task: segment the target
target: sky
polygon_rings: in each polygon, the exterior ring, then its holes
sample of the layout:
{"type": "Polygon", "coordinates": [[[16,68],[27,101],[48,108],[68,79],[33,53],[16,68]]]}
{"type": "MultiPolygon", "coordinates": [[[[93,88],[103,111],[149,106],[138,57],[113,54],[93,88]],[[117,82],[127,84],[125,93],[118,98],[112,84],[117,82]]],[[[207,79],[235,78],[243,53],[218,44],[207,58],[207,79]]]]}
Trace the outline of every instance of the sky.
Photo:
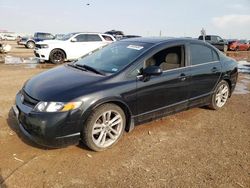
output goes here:
{"type": "Polygon", "coordinates": [[[156,0],[127,0],[125,1],[113,0],[28,0],[0,0],[0,30],[6,30],[21,33],[32,33],[39,31],[50,32],[54,34],[59,33],[65,33],[82,31],[97,32],[104,32],[112,29],[124,31],[125,34],[131,34],[145,36],[160,36],[158,35],[176,37],[198,37],[202,28],[206,29],[206,34],[214,34],[219,35],[224,38],[250,39],[250,0],[156,0]]]}

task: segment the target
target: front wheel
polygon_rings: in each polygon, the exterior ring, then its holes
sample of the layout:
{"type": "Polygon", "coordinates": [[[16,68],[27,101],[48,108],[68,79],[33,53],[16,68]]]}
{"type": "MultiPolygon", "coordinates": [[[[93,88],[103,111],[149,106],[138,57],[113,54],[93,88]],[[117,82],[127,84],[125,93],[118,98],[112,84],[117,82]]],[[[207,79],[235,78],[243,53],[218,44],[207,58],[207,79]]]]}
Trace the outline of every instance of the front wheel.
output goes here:
{"type": "Polygon", "coordinates": [[[28,41],[26,45],[26,47],[30,49],[34,49],[35,47],[35,43],[32,41],[28,41]]]}
{"type": "Polygon", "coordinates": [[[224,80],[222,80],[216,87],[215,91],[212,97],[211,102],[209,106],[212,109],[216,110],[221,108],[225,105],[227,101],[229,96],[230,90],[228,83],[224,80]]]}
{"type": "Polygon", "coordinates": [[[50,54],[49,59],[53,64],[57,64],[64,63],[66,56],[65,58],[65,53],[63,51],[59,49],[56,49],[52,50],[50,54]]]}
{"type": "Polygon", "coordinates": [[[118,106],[114,104],[104,104],[96,109],[92,112],[83,128],[82,135],[82,140],[84,144],[85,144],[91,149],[95,151],[101,151],[109,148],[116,144],[121,137],[123,133],[125,128],[126,120],[125,115],[122,109],[118,106]]]}

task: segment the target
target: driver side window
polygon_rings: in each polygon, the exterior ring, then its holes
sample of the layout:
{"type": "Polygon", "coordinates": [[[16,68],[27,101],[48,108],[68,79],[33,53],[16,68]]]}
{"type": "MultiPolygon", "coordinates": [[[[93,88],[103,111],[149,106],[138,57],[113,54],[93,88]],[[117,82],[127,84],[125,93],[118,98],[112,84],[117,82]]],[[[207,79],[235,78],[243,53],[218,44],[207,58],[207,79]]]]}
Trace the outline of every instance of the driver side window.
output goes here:
{"type": "Polygon", "coordinates": [[[149,58],[147,59],[131,72],[129,75],[133,77],[136,76],[140,75],[143,71],[143,69],[147,68],[149,66],[159,66],[162,70],[163,71],[175,69],[181,67],[183,67],[185,63],[185,46],[183,45],[179,45],[181,46],[176,46],[167,48],[158,52],[149,58]]]}
{"type": "Polygon", "coordinates": [[[143,67],[145,68],[149,66],[159,66],[162,70],[163,71],[174,69],[184,66],[184,46],[177,46],[173,47],[167,48],[153,55],[153,56],[146,60],[143,67]]]}

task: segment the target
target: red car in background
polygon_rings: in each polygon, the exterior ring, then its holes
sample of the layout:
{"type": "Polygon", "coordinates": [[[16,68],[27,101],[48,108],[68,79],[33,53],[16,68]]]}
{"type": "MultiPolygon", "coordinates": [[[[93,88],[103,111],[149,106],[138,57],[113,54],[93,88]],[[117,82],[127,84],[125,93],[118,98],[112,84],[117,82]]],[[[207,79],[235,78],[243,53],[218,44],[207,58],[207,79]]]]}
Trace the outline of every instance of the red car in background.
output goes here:
{"type": "Polygon", "coordinates": [[[245,40],[231,40],[233,41],[229,41],[228,44],[228,50],[237,51],[245,51],[250,50],[250,46],[249,41],[245,40]]]}

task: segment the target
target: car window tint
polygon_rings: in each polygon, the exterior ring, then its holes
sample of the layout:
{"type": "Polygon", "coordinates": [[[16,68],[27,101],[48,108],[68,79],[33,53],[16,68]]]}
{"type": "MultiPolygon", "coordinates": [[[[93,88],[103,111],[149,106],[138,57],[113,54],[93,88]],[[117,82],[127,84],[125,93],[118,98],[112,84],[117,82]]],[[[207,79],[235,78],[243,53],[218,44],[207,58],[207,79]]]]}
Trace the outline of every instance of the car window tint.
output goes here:
{"type": "Polygon", "coordinates": [[[78,42],[86,42],[87,40],[87,38],[85,34],[80,34],[75,37],[75,38],[77,41],[78,42]]]}
{"type": "Polygon", "coordinates": [[[45,35],[47,35],[43,33],[39,33],[38,35],[37,33],[37,37],[42,39],[46,37],[45,35]]]}
{"type": "Polygon", "coordinates": [[[53,35],[49,34],[47,34],[46,38],[51,39],[55,38],[54,37],[53,35]]]}
{"type": "Polygon", "coordinates": [[[160,51],[149,58],[145,61],[144,66],[144,67],[153,66],[159,66],[163,71],[168,70],[175,69],[183,66],[184,64],[184,46],[173,46],[175,47],[170,47],[160,51]]]}
{"type": "Polygon", "coordinates": [[[93,34],[90,34],[86,35],[86,40],[87,42],[91,42],[102,41],[99,35],[93,34]]]}
{"type": "Polygon", "coordinates": [[[109,41],[113,41],[113,40],[110,36],[104,35],[101,36],[105,39],[103,40],[109,41]]]}
{"type": "Polygon", "coordinates": [[[222,38],[218,36],[217,39],[218,41],[222,41],[223,39],[222,38]]]}
{"type": "Polygon", "coordinates": [[[211,36],[205,36],[205,40],[211,40],[211,36]]]}
{"type": "Polygon", "coordinates": [[[211,40],[214,42],[217,42],[218,41],[216,36],[211,36],[211,40]]]}
{"type": "Polygon", "coordinates": [[[191,64],[194,65],[201,64],[214,61],[213,53],[212,49],[203,45],[196,44],[192,44],[191,43],[190,48],[191,64]]]}

